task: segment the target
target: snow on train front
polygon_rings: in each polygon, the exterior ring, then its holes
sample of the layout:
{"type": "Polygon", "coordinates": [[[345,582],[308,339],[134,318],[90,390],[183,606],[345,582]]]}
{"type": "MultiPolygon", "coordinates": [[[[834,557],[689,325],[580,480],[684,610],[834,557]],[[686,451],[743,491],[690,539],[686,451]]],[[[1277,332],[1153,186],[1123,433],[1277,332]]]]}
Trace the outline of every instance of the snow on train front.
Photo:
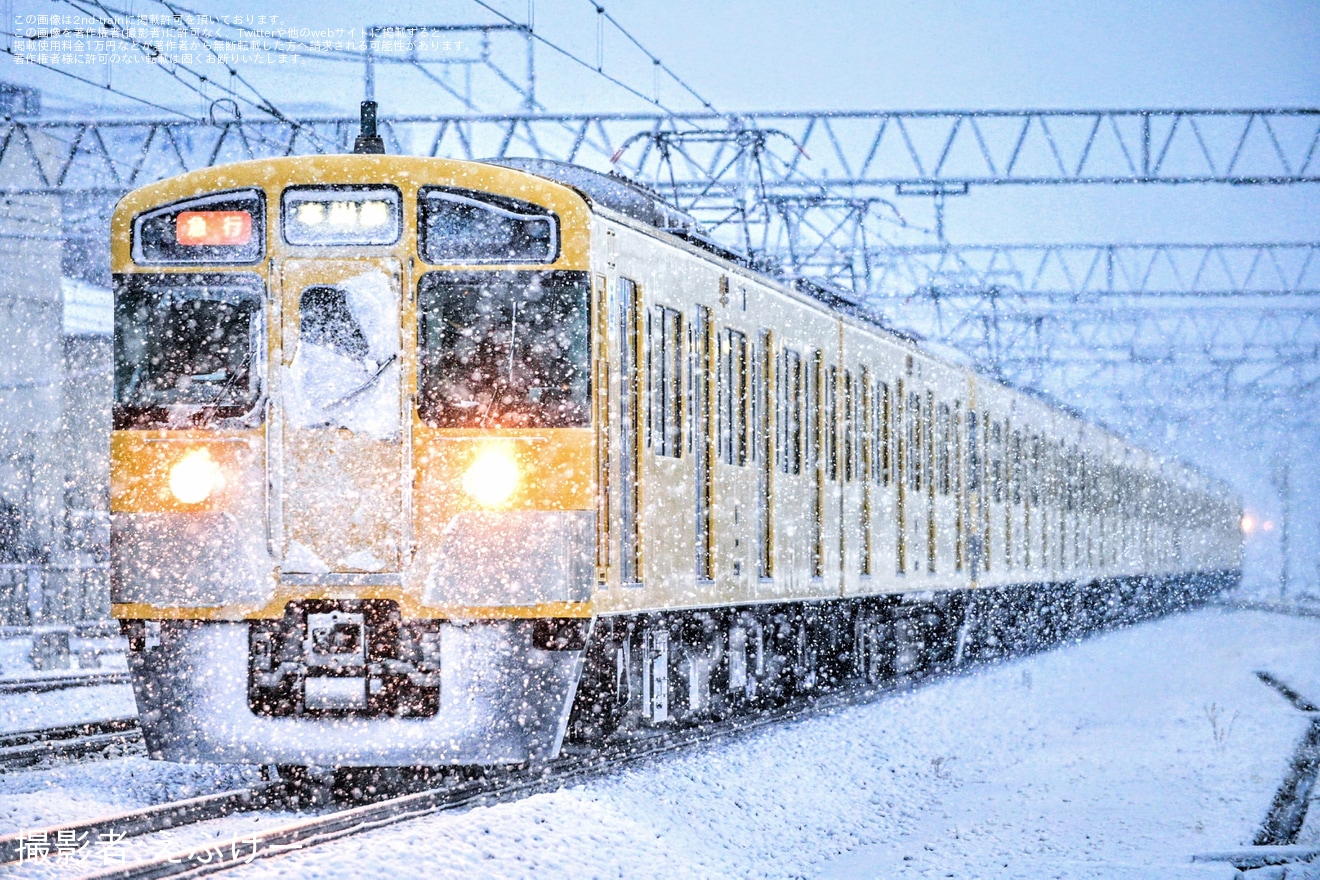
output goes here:
{"type": "Polygon", "coordinates": [[[594,534],[586,203],[567,188],[508,169],[436,159],[349,155],[262,160],[206,169],[144,187],[124,197],[114,214],[115,388],[111,483],[113,610],[128,636],[135,691],[150,754],[159,759],[326,766],[514,763],[558,753],[590,629],[594,534]]]}

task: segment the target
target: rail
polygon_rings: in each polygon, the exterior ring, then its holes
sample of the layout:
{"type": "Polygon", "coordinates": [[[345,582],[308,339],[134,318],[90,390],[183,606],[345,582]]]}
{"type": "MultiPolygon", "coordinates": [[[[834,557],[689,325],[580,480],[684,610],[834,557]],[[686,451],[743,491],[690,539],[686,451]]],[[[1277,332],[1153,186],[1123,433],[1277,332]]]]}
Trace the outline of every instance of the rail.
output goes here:
{"type": "Polygon", "coordinates": [[[81,724],[14,732],[0,735],[0,768],[14,768],[28,766],[50,758],[81,757],[112,749],[133,749],[141,743],[141,734],[136,719],[123,718],[81,724]]]}

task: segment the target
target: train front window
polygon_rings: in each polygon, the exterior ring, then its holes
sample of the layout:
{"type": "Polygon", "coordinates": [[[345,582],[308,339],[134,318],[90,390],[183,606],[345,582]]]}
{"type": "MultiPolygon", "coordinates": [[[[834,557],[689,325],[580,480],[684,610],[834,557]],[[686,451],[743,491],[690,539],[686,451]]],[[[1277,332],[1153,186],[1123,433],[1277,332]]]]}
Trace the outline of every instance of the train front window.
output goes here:
{"type": "Polygon", "coordinates": [[[520,272],[432,273],[422,277],[419,287],[419,358],[418,406],[421,419],[435,427],[576,427],[590,424],[588,283],[586,272],[520,272]]]}
{"type": "Polygon", "coordinates": [[[252,276],[174,274],[122,276],[116,279],[114,324],[115,362],[113,422],[116,429],[209,424],[217,420],[241,419],[253,414],[263,393],[259,354],[264,353],[263,286],[260,279],[252,276]]]}
{"type": "Polygon", "coordinates": [[[419,252],[427,262],[440,265],[463,265],[497,263],[547,264],[556,261],[559,250],[557,217],[550,210],[528,202],[495,194],[436,187],[423,187],[419,192],[419,252]]]}

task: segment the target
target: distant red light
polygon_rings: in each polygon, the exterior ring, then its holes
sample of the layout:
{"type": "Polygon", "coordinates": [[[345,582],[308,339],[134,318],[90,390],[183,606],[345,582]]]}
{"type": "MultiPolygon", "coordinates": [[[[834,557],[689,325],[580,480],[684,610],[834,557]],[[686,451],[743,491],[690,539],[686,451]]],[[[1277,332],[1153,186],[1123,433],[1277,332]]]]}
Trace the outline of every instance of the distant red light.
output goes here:
{"type": "Polygon", "coordinates": [[[176,220],[176,239],[180,245],[189,246],[210,245],[235,246],[248,244],[252,238],[252,215],[245,211],[183,211],[178,214],[176,220]]]}

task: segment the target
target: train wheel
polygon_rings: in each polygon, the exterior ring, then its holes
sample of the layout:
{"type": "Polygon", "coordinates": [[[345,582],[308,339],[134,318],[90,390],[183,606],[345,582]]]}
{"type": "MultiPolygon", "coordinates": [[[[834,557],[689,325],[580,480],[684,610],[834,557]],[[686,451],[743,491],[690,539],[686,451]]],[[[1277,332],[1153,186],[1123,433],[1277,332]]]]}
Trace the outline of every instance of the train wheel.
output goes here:
{"type": "Polygon", "coordinates": [[[805,694],[814,692],[820,684],[819,665],[819,648],[814,620],[802,616],[796,621],[795,632],[795,655],[793,683],[796,693],[805,694]]]}
{"type": "Polygon", "coordinates": [[[277,769],[281,780],[286,784],[290,801],[297,807],[318,807],[333,803],[335,799],[335,773],[333,768],[313,767],[301,765],[279,765],[277,769]]]}
{"type": "Polygon", "coordinates": [[[854,629],[854,672],[858,679],[868,684],[879,684],[883,677],[885,653],[883,643],[884,627],[874,611],[862,611],[857,616],[854,629]]]}

